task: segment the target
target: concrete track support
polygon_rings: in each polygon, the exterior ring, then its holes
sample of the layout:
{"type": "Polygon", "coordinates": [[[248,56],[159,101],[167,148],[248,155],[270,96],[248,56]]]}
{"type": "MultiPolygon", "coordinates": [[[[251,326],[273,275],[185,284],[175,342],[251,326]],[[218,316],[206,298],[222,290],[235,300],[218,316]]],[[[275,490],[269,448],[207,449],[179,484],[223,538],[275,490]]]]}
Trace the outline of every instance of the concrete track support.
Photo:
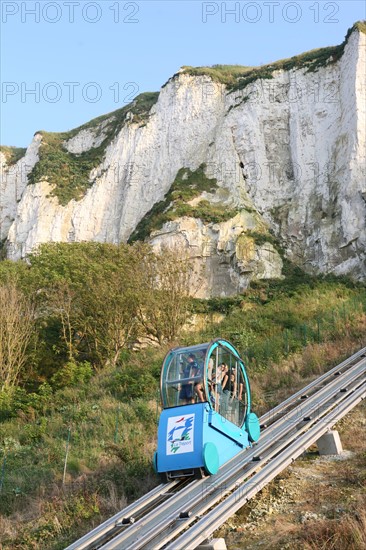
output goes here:
{"type": "Polygon", "coordinates": [[[327,432],[316,441],[320,455],[340,455],[343,451],[342,445],[338,431],[334,430],[330,430],[327,432]]]}
{"type": "Polygon", "coordinates": [[[224,538],[215,538],[217,539],[213,539],[210,541],[206,541],[202,543],[198,546],[197,545],[196,550],[227,550],[227,547],[224,538]]]}

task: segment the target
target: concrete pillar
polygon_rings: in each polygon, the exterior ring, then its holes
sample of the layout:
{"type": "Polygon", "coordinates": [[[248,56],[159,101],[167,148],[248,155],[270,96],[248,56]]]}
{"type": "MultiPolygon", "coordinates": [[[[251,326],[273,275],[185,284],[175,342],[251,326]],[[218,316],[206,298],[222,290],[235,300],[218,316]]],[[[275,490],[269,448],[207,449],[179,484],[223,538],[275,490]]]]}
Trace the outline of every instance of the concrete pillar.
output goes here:
{"type": "Polygon", "coordinates": [[[227,547],[224,538],[216,538],[218,539],[213,539],[210,541],[206,541],[196,547],[196,550],[227,550],[227,547]]]}
{"type": "Polygon", "coordinates": [[[334,430],[331,430],[322,435],[317,442],[316,441],[320,455],[340,455],[343,451],[343,450],[338,431],[334,430]]]}

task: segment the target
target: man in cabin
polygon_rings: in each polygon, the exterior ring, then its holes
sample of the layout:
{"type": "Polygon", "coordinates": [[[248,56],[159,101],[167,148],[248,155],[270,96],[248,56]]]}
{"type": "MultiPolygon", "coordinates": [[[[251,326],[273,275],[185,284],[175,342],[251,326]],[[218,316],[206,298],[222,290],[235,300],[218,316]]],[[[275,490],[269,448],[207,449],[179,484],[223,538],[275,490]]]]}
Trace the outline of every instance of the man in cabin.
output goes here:
{"type": "Polygon", "coordinates": [[[202,380],[197,380],[198,377],[202,377],[202,372],[196,361],[196,356],[192,353],[188,355],[187,362],[183,369],[181,373],[182,377],[186,381],[181,387],[179,398],[184,401],[184,404],[195,403],[195,393],[198,397],[201,402],[204,402],[204,397],[202,384],[202,380]],[[197,379],[195,380],[188,380],[189,379],[197,379]]]}

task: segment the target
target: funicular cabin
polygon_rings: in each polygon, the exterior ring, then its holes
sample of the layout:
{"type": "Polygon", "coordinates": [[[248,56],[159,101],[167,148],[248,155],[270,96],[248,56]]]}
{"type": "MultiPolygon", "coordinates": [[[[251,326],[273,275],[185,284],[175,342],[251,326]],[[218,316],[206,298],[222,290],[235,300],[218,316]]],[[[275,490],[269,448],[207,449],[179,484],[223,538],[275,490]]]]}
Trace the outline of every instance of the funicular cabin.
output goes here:
{"type": "Polygon", "coordinates": [[[163,410],[160,417],[158,431],[158,449],[154,456],[154,467],[158,473],[165,473],[168,479],[205,473],[214,474],[218,471],[219,467],[258,439],[260,431],[258,418],[251,410],[251,398],[249,382],[243,361],[234,346],[224,339],[216,339],[211,342],[188,347],[181,347],[170,350],[164,360],[162,368],[160,389],[163,410]]]}

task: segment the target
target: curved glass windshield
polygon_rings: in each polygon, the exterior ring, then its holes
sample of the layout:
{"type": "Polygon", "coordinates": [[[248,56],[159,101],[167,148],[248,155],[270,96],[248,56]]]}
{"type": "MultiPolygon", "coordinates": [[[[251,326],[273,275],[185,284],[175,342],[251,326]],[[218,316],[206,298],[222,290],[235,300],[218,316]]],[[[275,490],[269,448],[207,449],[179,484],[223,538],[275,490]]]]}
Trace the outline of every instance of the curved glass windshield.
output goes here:
{"type": "Polygon", "coordinates": [[[183,348],[174,349],[169,352],[164,361],[161,378],[161,390],[163,409],[202,402],[208,402],[211,408],[228,420],[238,426],[242,426],[248,411],[250,398],[249,387],[243,363],[230,343],[223,340],[216,340],[208,344],[204,344],[183,348]]]}
{"type": "Polygon", "coordinates": [[[192,403],[208,401],[207,400],[204,388],[204,363],[208,345],[204,344],[199,346],[192,346],[188,348],[181,348],[171,351],[166,358],[163,367],[161,384],[163,405],[164,409],[192,403]]]}

